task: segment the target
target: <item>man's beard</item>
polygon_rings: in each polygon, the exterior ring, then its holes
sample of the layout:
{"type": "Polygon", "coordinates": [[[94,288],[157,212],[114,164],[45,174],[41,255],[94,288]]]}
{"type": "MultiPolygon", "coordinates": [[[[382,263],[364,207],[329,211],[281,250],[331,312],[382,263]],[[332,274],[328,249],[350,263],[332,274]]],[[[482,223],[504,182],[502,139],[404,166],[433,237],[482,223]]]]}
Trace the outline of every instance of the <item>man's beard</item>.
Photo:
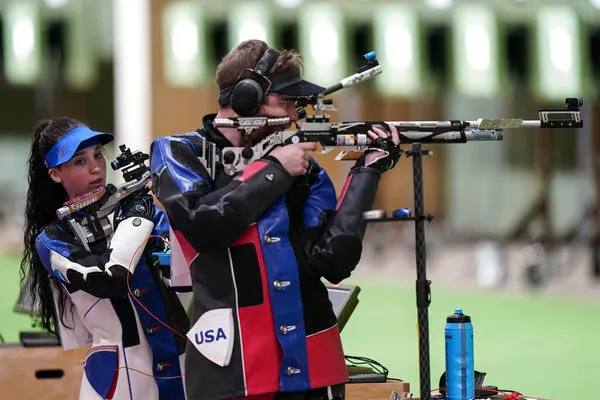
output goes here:
{"type": "Polygon", "coordinates": [[[284,127],[280,125],[278,126],[264,126],[257,128],[253,129],[249,136],[244,135],[243,141],[242,145],[244,146],[248,144],[252,147],[273,133],[287,129],[289,127],[284,127]]]}

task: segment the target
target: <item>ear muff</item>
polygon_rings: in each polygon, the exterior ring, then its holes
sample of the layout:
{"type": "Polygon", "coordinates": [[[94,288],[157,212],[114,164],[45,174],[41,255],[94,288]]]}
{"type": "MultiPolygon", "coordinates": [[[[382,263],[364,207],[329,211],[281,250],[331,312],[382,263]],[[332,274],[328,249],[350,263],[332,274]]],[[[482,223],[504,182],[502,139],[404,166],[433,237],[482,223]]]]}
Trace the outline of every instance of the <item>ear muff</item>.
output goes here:
{"type": "Polygon", "coordinates": [[[277,50],[268,48],[253,68],[242,73],[238,81],[231,90],[229,102],[233,110],[239,115],[245,117],[254,116],[258,111],[263,103],[266,94],[270,87],[271,82],[267,77],[280,54],[277,50]]]}

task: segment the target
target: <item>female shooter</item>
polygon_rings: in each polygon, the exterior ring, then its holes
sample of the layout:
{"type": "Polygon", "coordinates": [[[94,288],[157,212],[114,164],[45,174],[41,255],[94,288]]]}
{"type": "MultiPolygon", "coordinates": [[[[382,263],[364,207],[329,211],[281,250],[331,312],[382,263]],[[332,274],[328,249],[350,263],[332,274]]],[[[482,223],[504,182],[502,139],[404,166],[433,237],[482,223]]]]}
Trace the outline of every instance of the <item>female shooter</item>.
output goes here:
{"type": "Polygon", "coordinates": [[[163,284],[159,272],[151,261],[152,252],[162,241],[150,237],[169,231],[164,214],[155,206],[148,190],[141,190],[122,199],[106,219],[111,226],[96,222],[102,229],[93,233],[92,239],[87,241],[75,228],[85,221],[94,221],[93,215],[115,190],[113,185],[106,185],[106,163],[102,150],[103,145],[113,140],[113,135],[94,131],[75,119],[60,118],[41,122],[36,128],[28,162],[29,180],[26,209],[25,248],[21,266],[22,281],[26,279],[35,304],[39,304],[42,326],[47,330],[58,334],[64,349],[92,346],[86,355],[79,399],[185,399],[182,370],[185,338],[174,333],[188,331],[189,320],[176,295],[163,284]],[[96,202],[72,213],[69,218],[57,219],[57,210],[65,203],[105,189],[105,193],[96,202]]]}

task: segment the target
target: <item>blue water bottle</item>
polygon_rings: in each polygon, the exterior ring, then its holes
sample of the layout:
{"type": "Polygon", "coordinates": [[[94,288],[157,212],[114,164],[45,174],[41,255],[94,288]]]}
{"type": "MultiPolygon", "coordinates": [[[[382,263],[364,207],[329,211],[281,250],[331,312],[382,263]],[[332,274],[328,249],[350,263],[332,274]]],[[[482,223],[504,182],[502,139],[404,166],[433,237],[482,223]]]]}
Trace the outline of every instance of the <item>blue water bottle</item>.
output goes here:
{"type": "Polygon", "coordinates": [[[446,399],[451,400],[470,400],[475,397],[474,378],[474,359],[473,336],[473,328],[470,317],[463,314],[462,309],[456,309],[454,314],[447,317],[447,322],[445,328],[446,382],[446,399]]]}

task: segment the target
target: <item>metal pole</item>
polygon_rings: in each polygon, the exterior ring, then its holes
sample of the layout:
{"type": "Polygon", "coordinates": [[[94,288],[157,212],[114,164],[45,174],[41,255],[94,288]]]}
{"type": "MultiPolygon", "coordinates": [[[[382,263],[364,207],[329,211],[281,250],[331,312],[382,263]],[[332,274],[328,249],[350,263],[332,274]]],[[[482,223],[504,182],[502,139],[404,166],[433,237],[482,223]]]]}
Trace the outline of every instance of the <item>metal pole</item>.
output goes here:
{"type": "Polygon", "coordinates": [[[426,277],[426,248],[424,227],[425,217],[423,197],[423,182],[422,153],[421,144],[416,143],[412,145],[414,196],[415,222],[415,233],[416,267],[417,271],[416,290],[416,294],[418,317],[419,349],[420,393],[421,400],[430,400],[431,385],[430,378],[429,326],[428,325],[428,307],[431,301],[430,282],[426,277]]]}

